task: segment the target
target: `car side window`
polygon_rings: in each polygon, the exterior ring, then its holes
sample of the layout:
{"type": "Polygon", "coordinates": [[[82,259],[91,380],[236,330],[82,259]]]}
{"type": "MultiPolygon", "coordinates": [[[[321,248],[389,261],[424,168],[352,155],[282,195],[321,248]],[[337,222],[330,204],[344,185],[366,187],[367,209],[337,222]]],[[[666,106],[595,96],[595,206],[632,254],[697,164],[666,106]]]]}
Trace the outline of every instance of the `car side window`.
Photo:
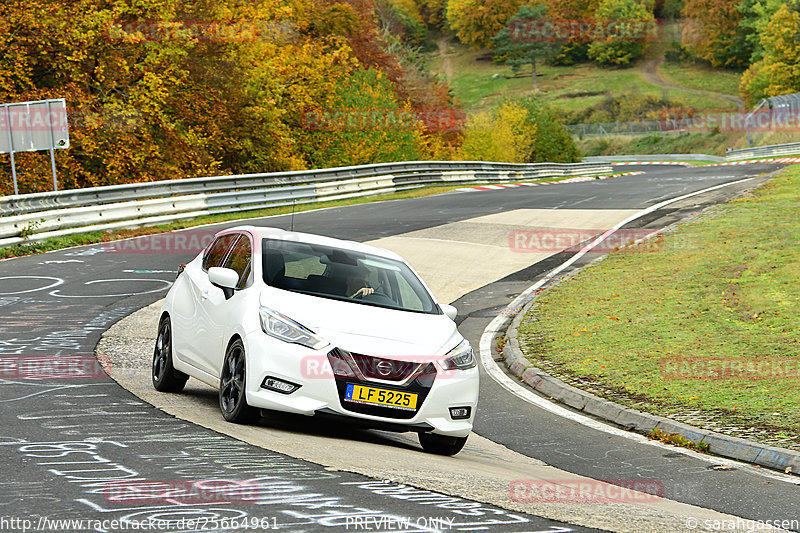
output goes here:
{"type": "Polygon", "coordinates": [[[424,305],[418,294],[414,290],[408,283],[404,277],[400,276],[396,276],[397,283],[401,299],[401,304],[407,308],[414,310],[424,310],[424,305]]]}
{"type": "Polygon", "coordinates": [[[236,241],[222,266],[236,271],[239,276],[239,281],[237,285],[237,289],[244,288],[247,284],[251,269],[251,264],[252,248],[250,240],[247,235],[241,234],[239,239],[236,241]]]}
{"type": "Polygon", "coordinates": [[[202,267],[205,271],[212,267],[217,267],[221,266],[223,261],[226,257],[226,253],[235,240],[238,238],[239,234],[230,234],[219,237],[216,240],[208,250],[204,257],[202,267]]]}

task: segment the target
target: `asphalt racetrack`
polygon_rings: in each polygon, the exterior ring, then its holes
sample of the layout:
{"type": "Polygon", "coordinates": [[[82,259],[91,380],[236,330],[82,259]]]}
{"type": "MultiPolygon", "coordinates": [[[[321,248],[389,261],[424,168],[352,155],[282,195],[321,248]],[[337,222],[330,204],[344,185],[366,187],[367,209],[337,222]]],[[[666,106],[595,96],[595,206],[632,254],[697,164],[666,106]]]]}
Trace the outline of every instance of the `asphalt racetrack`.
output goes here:
{"type": "MultiPolygon", "coordinates": [[[[2,468],[0,495],[0,531],[114,531],[142,529],[173,531],[218,531],[250,529],[388,531],[669,531],[673,530],[748,531],[747,521],[797,520],[800,491],[793,477],[736,464],[732,469],[713,469],[715,465],[731,463],[597,429],[552,413],[511,394],[484,373],[475,427],[465,450],[451,459],[425,455],[411,436],[333,427],[312,419],[270,416],[240,436],[204,410],[214,402],[208,391],[176,395],[174,400],[145,401],[125,388],[98,371],[66,379],[59,371],[33,379],[18,368],[40,360],[40,370],[64,364],[91,369],[100,336],[118,321],[164,297],[179,264],[190,260],[199,250],[169,249],[163,237],[140,238],[136,244],[93,245],[0,262],[0,381],[2,468]],[[625,503],[536,503],[514,500],[509,479],[517,462],[523,474],[547,467],[558,480],[578,476],[599,480],[651,480],[663,487],[661,502],[632,511],[625,503]],[[243,483],[240,492],[210,499],[212,480],[243,483]],[[192,488],[200,485],[207,489],[173,499],[140,487],[192,488]],[[494,478],[497,486],[471,486],[494,478]],[[187,421],[203,415],[209,423],[187,421]],[[271,431],[292,439],[274,437],[270,448],[271,431]]],[[[442,302],[452,302],[459,310],[460,329],[476,349],[483,331],[499,310],[570,254],[514,249],[508,233],[545,227],[576,228],[597,233],[631,214],[668,199],[721,184],[740,182],[663,208],[630,224],[630,228],[660,228],[752,187],[781,164],[756,164],[690,168],[656,165],[619,167],[623,171],[644,170],[644,174],[578,183],[448,193],[429,197],[322,210],[246,222],[377,244],[397,251],[414,265],[442,302]]],[[[188,230],[199,239],[234,223],[188,230]]]]}

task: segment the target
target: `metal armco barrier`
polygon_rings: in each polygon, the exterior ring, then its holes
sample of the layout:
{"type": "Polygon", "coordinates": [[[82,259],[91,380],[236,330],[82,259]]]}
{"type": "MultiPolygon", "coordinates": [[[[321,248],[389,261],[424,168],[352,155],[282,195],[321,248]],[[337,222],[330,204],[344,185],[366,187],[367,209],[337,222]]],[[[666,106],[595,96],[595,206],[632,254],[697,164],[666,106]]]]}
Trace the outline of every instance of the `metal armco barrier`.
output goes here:
{"type": "Polygon", "coordinates": [[[765,157],[780,156],[800,154],[800,143],[788,143],[786,144],[773,145],[736,150],[729,151],[726,155],[726,159],[731,161],[765,157]]]}
{"type": "Polygon", "coordinates": [[[530,164],[424,161],[380,164],[306,171],[224,176],[152,182],[0,197],[0,247],[74,233],[163,223],[210,214],[237,212],[273,207],[388,193],[429,185],[449,183],[477,183],[497,181],[519,181],[543,178],[606,174],[613,171],[608,163],[584,163],[564,164],[552,163],[530,164]]]}
{"type": "Polygon", "coordinates": [[[789,143],[728,151],[725,157],[703,154],[661,154],[606,156],[592,156],[583,158],[583,162],[592,163],[631,162],[664,161],[705,161],[722,162],[800,154],[800,143],[789,143]]]}
{"type": "Polygon", "coordinates": [[[724,162],[727,160],[723,157],[705,154],[649,154],[651,155],[613,156],[590,156],[583,158],[583,162],[589,162],[598,163],[603,162],[607,163],[628,162],[674,161],[701,161],[724,162]]]}

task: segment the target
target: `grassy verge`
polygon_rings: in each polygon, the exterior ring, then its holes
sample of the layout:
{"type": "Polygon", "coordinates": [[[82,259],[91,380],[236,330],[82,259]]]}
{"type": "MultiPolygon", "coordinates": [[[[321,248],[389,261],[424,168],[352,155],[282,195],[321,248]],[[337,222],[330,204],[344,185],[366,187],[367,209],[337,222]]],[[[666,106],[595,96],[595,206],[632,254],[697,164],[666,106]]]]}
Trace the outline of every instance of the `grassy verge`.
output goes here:
{"type": "Polygon", "coordinates": [[[688,419],[712,421],[714,427],[733,426],[744,429],[743,436],[760,438],[790,446],[800,446],[800,327],[800,300],[797,296],[797,283],[800,266],[800,227],[797,223],[797,199],[800,192],[800,165],[792,167],[753,194],[710,210],[646,246],[619,251],[541,295],[519,328],[521,346],[533,363],[563,379],[616,401],[661,414],[691,415],[688,419]],[[720,363],[767,364],[744,376],[719,370],[720,363]],[[786,371],[783,376],[774,372],[782,367],[786,371]]]}
{"type": "MultiPolygon", "coordinates": [[[[454,93],[468,112],[489,109],[504,99],[523,97],[534,93],[530,67],[525,68],[516,77],[508,66],[493,63],[485,51],[477,52],[450,40],[447,47],[446,58],[449,68],[444,65],[445,60],[436,51],[430,55],[430,68],[450,83],[454,93]]],[[[596,105],[609,95],[619,95],[631,92],[661,96],[665,89],[647,81],[642,77],[638,64],[622,68],[611,68],[588,63],[569,66],[538,65],[539,78],[537,96],[557,108],[567,111],[581,110],[596,105]]],[[[671,96],[678,98],[698,110],[734,109],[733,104],[716,96],[669,90],[671,96]]],[[[708,83],[725,87],[730,86],[729,73],[723,71],[721,80],[708,83]]],[[[706,78],[715,79],[718,71],[712,70],[703,74],[706,78]]]]}
{"type": "MultiPolygon", "coordinates": [[[[587,138],[578,141],[578,146],[582,153],[587,156],[624,154],[628,155],[645,154],[656,154],[703,153],[713,155],[724,156],[727,148],[738,149],[747,148],[746,132],[707,132],[705,133],[692,133],[677,135],[615,136],[587,138]]],[[[753,146],[761,146],[794,142],[800,141],[800,135],[796,132],[771,132],[752,134],[753,146]]]]}
{"type": "Polygon", "coordinates": [[[738,88],[742,73],[739,72],[713,68],[688,62],[680,64],[663,62],[659,67],[659,74],[666,80],[676,85],[693,89],[709,91],[735,96],[739,96],[738,88]]]}

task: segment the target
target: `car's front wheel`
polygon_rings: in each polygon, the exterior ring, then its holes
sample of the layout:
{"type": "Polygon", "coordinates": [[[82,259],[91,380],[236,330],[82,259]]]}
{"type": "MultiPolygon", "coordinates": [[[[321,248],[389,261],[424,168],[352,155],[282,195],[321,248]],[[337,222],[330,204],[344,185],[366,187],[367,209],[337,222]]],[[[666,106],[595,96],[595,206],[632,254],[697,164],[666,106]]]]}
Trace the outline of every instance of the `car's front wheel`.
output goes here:
{"type": "Polygon", "coordinates": [[[171,323],[168,316],[164,316],[161,320],[159,324],[158,334],[154,351],[152,366],[152,382],[155,389],[161,392],[180,392],[184,388],[189,376],[179,371],[174,369],[172,357],[171,328],[171,323]]]}
{"type": "Polygon", "coordinates": [[[419,433],[419,440],[422,447],[426,452],[441,455],[453,456],[462,450],[467,440],[467,437],[454,437],[430,433],[419,433]]]}
{"type": "Polygon", "coordinates": [[[237,339],[228,348],[223,364],[220,381],[219,396],[220,407],[225,420],[236,423],[247,423],[259,419],[259,411],[246,403],[246,362],[244,346],[241,340],[237,339]]]}

